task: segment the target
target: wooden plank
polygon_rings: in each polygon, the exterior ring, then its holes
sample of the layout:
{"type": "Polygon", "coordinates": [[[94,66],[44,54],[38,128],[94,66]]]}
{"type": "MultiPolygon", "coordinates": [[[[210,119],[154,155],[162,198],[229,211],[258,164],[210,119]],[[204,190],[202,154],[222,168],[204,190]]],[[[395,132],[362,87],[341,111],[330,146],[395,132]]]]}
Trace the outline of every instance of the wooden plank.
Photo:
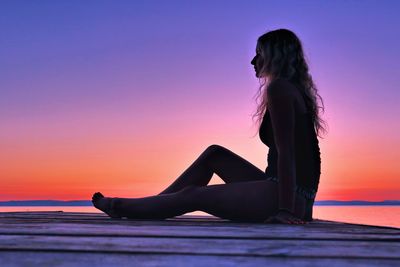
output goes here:
{"type": "Polygon", "coordinates": [[[318,221],[303,225],[292,226],[288,225],[270,224],[261,224],[237,223],[229,222],[216,224],[207,220],[200,216],[203,221],[193,222],[182,221],[186,216],[182,216],[174,220],[157,221],[139,220],[113,220],[105,216],[98,221],[78,221],[70,219],[70,213],[61,214],[59,220],[42,221],[48,219],[49,213],[35,213],[25,214],[26,220],[20,221],[4,216],[0,220],[0,231],[4,234],[43,234],[47,232],[53,235],[68,235],[68,233],[76,235],[95,235],[100,232],[105,236],[113,236],[117,235],[124,236],[171,236],[188,237],[187,233],[193,233],[193,236],[198,237],[239,238],[256,238],[263,239],[267,238],[283,239],[287,238],[300,239],[334,239],[338,240],[342,239],[365,240],[387,240],[398,241],[400,234],[400,230],[393,228],[360,227],[353,224],[346,224],[329,221],[318,221]],[[107,225],[107,233],[104,232],[104,225],[107,225]],[[43,218],[36,218],[41,214],[43,218]],[[181,230],[184,225],[185,231],[181,230]],[[8,226],[12,223],[12,227],[8,226]]]}
{"type": "MultiPolygon", "coordinates": [[[[22,219],[35,218],[70,218],[89,219],[87,220],[94,219],[99,219],[110,218],[103,213],[83,213],[61,212],[0,212],[0,219],[7,218],[18,218],[22,219]]],[[[225,222],[230,221],[213,216],[186,215],[181,216],[177,216],[172,218],[167,218],[168,221],[173,220],[171,221],[177,220],[182,221],[180,220],[191,221],[193,220],[198,221],[198,220],[209,221],[225,222]]]]}
{"type": "MultiPolygon", "coordinates": [[[[58,219],[62,218],[75,219],[85,220],[102,219],[107,219],[111,220],[108,216],[103,213],[86,213],[64,212],[0,212],[0,220],[7,219],[18,218],[22,220],[25,219],[29,220],[34,219],[41,219],[45,218],[50,219],[58,219]]],[[[231,221],[222,219],[212,216],[190,215],[183,215],[179,216],[165,220],[166,221],[177,221],[181,222],[192,221],[202,221],[223,223],[227,222],[232,223],[231,221]]],[[[400,229],[400,228],[385,226],[379,226],[360,224],[342,222],[326,220],[316,219],[312,223],[326,224],[347,225],[371,226],[377,228],[400,229]]],[[[125,218],[124,217],[123,221],[132,221],[125,218]]]]}
{"type": "Polygon", "coordinates": [[[171,237],[190,238],[194,237],[199,238],[207,238],[211,239],[215,238],[234,239],[266,239],[283,240],[287,239],[298,240],[325,240],[372,241],[379,241],[396,242],[400,241],[400,233],[376,233],[365,231],[361,233],[354,233],[354,231],[337,231],[317,229],[311,229],[304,226],[298,226],[297,231],[292,231],[289,233],[284,228],[275,226],[253,227],[227,226],[215,228],[211,226],[207,227],[201,226],[185,226],[184,231],[181,226],[149,226],[145,225],[128,227],[119,225],[108,225],[105,232],[104,225],[92,224],[68,224],[64,223],[40,224],[19,224],[11,226],[6,224],[0,224],[0,235],[41,235],[64,236],[77,236],[130,237],[162,237],[166,238],[171,237]]]}
{"type": "MultiPolygon", "coordinates": [[[[110,218],[106,214],[102,213],[80,212],[73,212],[51,211],[29,211],[25,212],[19,211],[17,212],[0,212],[0,218],[13,216],[16,217],[42,217],[44,216],[57,218],[64,217],[68,217],[85,218],[89,219],[98,218],[110,218]]],[[[222,219],[211,215],[206,216],[204,215],[192,215],[184,214],[186,215],[176,216],[177,217],[167,219],[168,221],[171,220],[201,220],[212,221],[229,222],[229,220],[222,219]]],[[[322,223],[326,222],[340,224],[354,224],[352,223],[343,222],[337,221],[333,221],[315,218],[314,219],[322,223]]],[[[384,227],[390,227],[388,226],[381,226],[384,227]]]]}
{"type": "MultiPolygon", "coordinates": [[[[0,222],[7,223],[7,222],[18,223],[26,221],[33,222],[39,222],[43,223],[48,222],[60,222],[65,221],[77,223],[99,223],[97,222],[106,223],[117,223],[130,225],[132,223],[136,225],[143,223],[147,225],[164,225],[167,221],[169,226],[173,221],[178,225],[186,224],[191,225],[196,225],[197,222],[203,221],[212,224],[228,225],[237,224],[243,225],[244,223],[233,222],[212,216],[199,216],[187,215],[179,216],[165,220],[132,220],[124,219],[120,220],[116,219],[110,219],[107,215],[103,214],[84,213],[56,212],[17,212],[11,213],[9,212],[5,213],[2,216],[0,212],[0,222]]],[[[373,227],[376,234],[381,229],[387,229],[400,230],[400,228],[384,226],[374,226],[362,224],[357,224],[317,219],[307,225],[309,226],[325,228],[327,225],[330,228],[338,226],[342,229],[346,228],[344,227],[355,228],[352,226],[373,227]]],[[[261,225],[259,224],[251,224],[254,225],[261,225]]]]}
{"type": "Polygon", "coordinates": [[[378,259],[365,259],[315,258],[296,258],[272,257],[252,257],[230,256],[213,256],[205,255],[201,256],[185,255],[140,254],[115,254],[111,253],[107,254],[89,253],[63,253],[55,252],[51,253],[22,251],[24,252],[0,252],[0,262],[5,266],[19,266],[23,267],[30,266],[56,266],[61,267],[80,266],[84,267],[89,266],[103,267],[116,266],[122,267],[141,266],[145,267],[164,266],[174,266],[178,267],[183,266],[188,266],[201,267],[208,266],[235,267],[239,266],[244,267],[267,266],[297,266],[301,267],[318,266],[341,267],[365,267],[374,266],[395,267],[399,266],[399,260],[378,259]]]}
{"type": "Polygon", "coordinates": [[[272,256],[297,257],[340,258],[387,259],[400,260],[400,242],[377,242],[360,241],[356,242],[313,240],[244,240],[232,239],[228,240],[224,239],[174,238],[161,238],[147,237],[143,238],[131,237],[86,237],[52,236],[10,235],[0,235],[0,251],[8,251],[12,250],[19,251],[79,251],[109,253],[142,253],[198,255],[210,255],[227,256],[231,255],[242,256],[261,256],[268,257],[272,256]]]}
{"type": "Polygon", "coordinates": [[[133,225],[137,226],[141,225],[152,226],[172,226],[176,225],[183,226],[211,226],[216,227],[235,226],[256,228],[268,226],[268,227],[290,229],[297,229],[291,227],[307,227],[307,229],[321,229],[325,232],[327,227],[329,230],[336,229],[353,231],[358,232],[365,232],[365,231],[377,233],[387,233],[398,234],[400,230],[399,228],[387,227],[381,227],[361,225],[356,224],[340,223],[329,221],[316,220],[306,225],[301,225],[291,226],[288,228],[288,225],[253,223],[222,222],[217,222],[205,220],[195,221],[188,221],[183,219],[169,220],[137,220],[117,219],[103,218],[95,220],[75,219],[65,216],[66,217],[54,218],[43,217],[39,218],[27,217],[22,220],[17,218],[12,217],[0,218],[0,223],[6,224],[37,223],[41,223],[45,222],[50,223],[77,223],[117,225],[124,225],[128,226],[133,225]]]}
{"type": "Polygon", "coordinates": [[[312,223],[305,225],[287,225],[275,224],[253,223],[217,223],[217,224],[209,222],[191,222],[169,221],[161,221],[153,220],[155,221],[127,220],[120,220],[106,219],[95,221],[83,221],[67,219],[52,220],[45,223],[41,220],[36,220],[34,219],[21,221],[13,219],[5,220],[0,218],[0,224],[7,225],[20,225],[39,224],[44,226],[63,223],[66,224],[97,225],[122,226],[155,226],[164,227],[179,226],[214,227],[218,229],[222,227],[236,227],[244,229],[249,228],[253,230],[258,229],[284,230],[296,232],[300,228],[305,228],[311,231],[328,231],[332,232],[336,231],[357,233],[396,234],[400,233],[400,229],[390,228],[362,227],[355,225],[341,224],[343,225],[328,224],[322,225],[318,222],[312,223]]]}

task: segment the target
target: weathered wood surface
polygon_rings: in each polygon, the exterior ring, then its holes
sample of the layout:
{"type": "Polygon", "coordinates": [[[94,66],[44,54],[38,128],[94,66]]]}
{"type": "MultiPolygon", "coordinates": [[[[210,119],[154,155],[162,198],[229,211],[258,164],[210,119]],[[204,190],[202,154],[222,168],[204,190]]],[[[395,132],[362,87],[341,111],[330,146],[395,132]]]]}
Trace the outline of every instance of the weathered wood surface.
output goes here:
{"type": "Polygon", "coordinates": [[[400,228],[344,223],[317,219],[306,225],[292,225],[232,222],[209,216],[201,216],[185,215],[165,220],[143,220],[111,219],[100,213],[46,212],[0,212],[0,266],[203,266],[207,264],[211,266],[278,266],[282,265],[309,266],[319,266],[323,265],[336,266],[400,266],[400,228]]]}

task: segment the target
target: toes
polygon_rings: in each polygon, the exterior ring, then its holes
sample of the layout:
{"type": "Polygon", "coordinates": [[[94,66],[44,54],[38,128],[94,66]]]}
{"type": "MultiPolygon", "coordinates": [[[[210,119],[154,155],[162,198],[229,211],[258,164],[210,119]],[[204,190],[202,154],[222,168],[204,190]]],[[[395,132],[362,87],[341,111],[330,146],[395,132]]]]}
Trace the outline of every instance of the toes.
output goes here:
{"type": "Polygon", "coordinates": [[[104,197],[100,192],[96,192],[94,195],[93,193],[92,200],[96,200],[100,198],[104,197]]]}

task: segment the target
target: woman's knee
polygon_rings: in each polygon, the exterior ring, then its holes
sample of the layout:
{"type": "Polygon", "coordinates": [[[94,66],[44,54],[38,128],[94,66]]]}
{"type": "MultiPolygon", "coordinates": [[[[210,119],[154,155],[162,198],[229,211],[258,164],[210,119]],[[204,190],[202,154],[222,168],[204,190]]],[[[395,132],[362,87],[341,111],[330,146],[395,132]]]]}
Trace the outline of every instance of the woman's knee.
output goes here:
{"type": "Polygon", "coordinates": [[[207,161],[212,161],[217,159],[227,152],[227,149],[221,145],[213,144],[206,148],[202,154],[204,160],[205,159],[207,161]]]}
{"type": "Polygon", "coordinates": [[[226,149],[222,146],[217,144],[211,144],[213,145],[209,145],[205,150],[204,153],[209,154],[214,154],[219,153],[224,150],[226,149]]]}

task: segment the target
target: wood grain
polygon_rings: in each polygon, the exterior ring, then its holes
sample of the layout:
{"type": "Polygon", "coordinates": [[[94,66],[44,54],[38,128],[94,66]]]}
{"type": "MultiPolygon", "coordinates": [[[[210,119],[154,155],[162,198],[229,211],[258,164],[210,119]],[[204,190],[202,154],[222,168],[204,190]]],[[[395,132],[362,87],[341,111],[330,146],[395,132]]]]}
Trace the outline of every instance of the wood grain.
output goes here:
{"type": "Polygon", "coordinates": [[[203,266],[209,264],[216,266],[258,266],[270,265],[275,266],[284,264],[300,266],[308,266],[328,264],[332,266],[376,266],[379,260],[380,266],[400,266],[400,228],[363,225],[323,220],[316,220],[306,225],[291,225],[233,222],[210,216],[201,216],[185,215],[165,220],[144,220],[110,219],[105,214],[97,213],[51,212],[0,212],[0,258],[1,266],[15,266],[46,265],[52,262],[59,266],[86,266],[85,263],[98,266],[114,266],[114,262],[121,266],[157,266],[203,266]]]}

